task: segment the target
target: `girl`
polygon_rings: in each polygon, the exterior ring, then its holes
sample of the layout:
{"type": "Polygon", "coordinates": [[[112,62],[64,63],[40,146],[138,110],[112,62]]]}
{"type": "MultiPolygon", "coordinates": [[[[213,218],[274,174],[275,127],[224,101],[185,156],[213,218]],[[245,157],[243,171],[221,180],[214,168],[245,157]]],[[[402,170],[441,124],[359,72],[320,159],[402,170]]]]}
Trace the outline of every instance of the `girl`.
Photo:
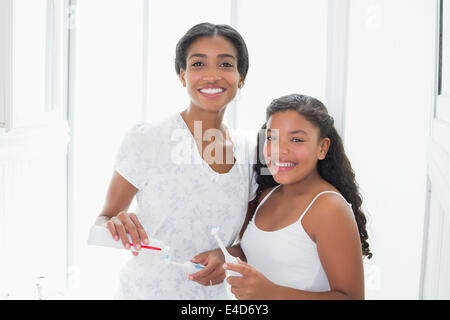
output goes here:
{"type": "MultiPolygon", "coordinates": [[[[135,249],[139,251],[141,243],[149,245],[149,237],[162,240],[171,247],[171,258],[178,262],[188,261],[198,253],[218,247],[208,231],[214,226],[220,226],[222,239],[231,246],[243,225],[247,210],[254,211],[257,183],[252,181],[252,169],[247,158],[248,147],[243,139],[233,135],[222,122],[226,107],[243,85],[248,69],[248,54],[245,42],[236,30],[229,26],[203,23],[191,28],[179,41],[176,48],[175,69],[190,98],[189,108],[155,124],[141,123],[131,129],[120,147],[104,208],[97,220],[97,224],[106,225],[114,239],[121,240],[126,248],[130,249],[127,233],[131,236],[135,249]],[[135,194],[137,199],[137,213],[126,212],[135,194]]],[[[224,299],[225,289],[222,282],[225,276],[224,270],[216,267],[221,264],[220,255],[210,254],[204,259],[206,279],[200,275],[196,281],[188,281],[183,271],[172,265],[165,265],[159,256],[136,253],[121,271],[120,287],[117,297],[124,299],[224,299]]]]}
{"type": "Polygon", "coordinates": [[[350,163],[345,154],[343,144],[324,105],[316,99],[303,95],[293,94],[274,100],[268,108],[266,115],[266,140],[263,148],[266,165],[256,164],[259,200],[255,215],[247,227],[241,240],[242,258],[246,257],[248,263],[225,264],[224,268],[242,273],[242,277],[229,277],[228,281],[232,287],[232,291],[238,299],[364,299],[363,256],[372,257],[367,240],[366,219],[361,209],[362,202],[350,163]]]}

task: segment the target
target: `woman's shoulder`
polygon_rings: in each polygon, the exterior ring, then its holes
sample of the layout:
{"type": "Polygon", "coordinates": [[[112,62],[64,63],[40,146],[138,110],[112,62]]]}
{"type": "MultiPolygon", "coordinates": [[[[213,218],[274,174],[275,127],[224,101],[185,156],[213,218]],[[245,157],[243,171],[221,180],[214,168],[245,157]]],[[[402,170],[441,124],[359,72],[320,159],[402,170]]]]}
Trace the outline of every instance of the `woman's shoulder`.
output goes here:
{"type": "Polygon", "coordinates": [[[138,136],[145,137],[159,135],[163,134],[166,132],[170,132],[177,127],[176,120],[176,115],[171,115],[164,118],[158,120],[150,121],[152,122],[146,121],[141,121],[136,123],[129,128],[127,134],[136,137],[140,137],[138,136]]]}

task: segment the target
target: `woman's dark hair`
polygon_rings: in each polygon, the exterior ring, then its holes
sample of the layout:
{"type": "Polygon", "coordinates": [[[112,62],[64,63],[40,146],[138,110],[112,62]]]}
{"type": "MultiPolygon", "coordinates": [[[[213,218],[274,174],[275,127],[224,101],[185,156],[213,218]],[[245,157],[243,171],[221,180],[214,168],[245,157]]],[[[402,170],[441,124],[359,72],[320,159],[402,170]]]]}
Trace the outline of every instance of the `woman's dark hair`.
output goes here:
{"type": "MultiPolygon", "coordinates": [[[[261,129],[266,129],[267,122],[274,113],[290,110],[295,111],[319,129],[321,139],[328,137],[330,140],[330,146],[325,158],[323,160],[319,160],[317,165],[320,176],[335,187],[351,205],[357,224],[362,246],[362,254],[370,259],[372,257],[367,240],[368,236],[366,228],[366,218],[361,209],[362,201],[355,178],[355,174],[345,153],[342,140],[334,126],[334,119],[329,115],[325,106],[318,100],[309,96],[297,94],[292,94],[273,100],[266,110],[266,122],[261,129]]],[[[267,166],[261,162],[260,156],[264,141],[261,141],[262,135],[258,135],[257,154],[257,162],[254,166],[257,176],[258,189],[257,194],[259,197],[266,188],[278,185],[270,174],[264,174],[261,170],[267,171],[267,166]]]]}
{"type": "Polygon", "coordinates": [[[187,32],[179,41],[176,46],[175,71],[179,75],[181,70],[186,70],[186,56],[190,46],[195,40],[201,37],[208,36],[206,37],[222,36],[229,40],[234,46],[237,52],[238,57],[237,66],[239,73],[244,80],[246,76],[249,66],[249,60],[247,47],[242,37],[235,29],[228,25],[222,24],[214,24],[206,22],[195,25],[191,28],[187,32]]]}

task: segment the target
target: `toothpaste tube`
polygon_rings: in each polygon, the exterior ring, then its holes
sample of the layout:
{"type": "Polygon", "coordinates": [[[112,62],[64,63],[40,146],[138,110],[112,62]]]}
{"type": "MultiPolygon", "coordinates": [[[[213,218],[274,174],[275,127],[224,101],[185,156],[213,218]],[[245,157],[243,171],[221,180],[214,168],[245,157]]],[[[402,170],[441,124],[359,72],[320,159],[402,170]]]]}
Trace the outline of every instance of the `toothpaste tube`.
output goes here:
{"type": "MultiPolygon", "coordinates": [[[[103,226],[93,225],[90,230],[88,240],[88,245],[102,246],[123,249],[125,249],[121,240],[114,240],[110,232],[106,227],[103,226]]],[[[141,243],[139,244],[142,249],[138,251],[135,248],[130,235],[127,233],[132,252],[133,251],[141,253],[141,252],[162,253],[164,249],[165,245],[163,241],[153,238],[149,238],[149,244],[145,245],[141,243]]]]}

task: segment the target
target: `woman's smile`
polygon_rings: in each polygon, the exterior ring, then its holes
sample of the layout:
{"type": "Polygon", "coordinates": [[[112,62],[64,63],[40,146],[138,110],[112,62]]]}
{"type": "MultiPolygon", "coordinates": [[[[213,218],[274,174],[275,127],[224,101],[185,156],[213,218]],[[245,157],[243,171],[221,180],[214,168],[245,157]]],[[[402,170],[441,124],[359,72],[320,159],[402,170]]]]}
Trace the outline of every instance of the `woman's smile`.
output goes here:
{"type": "Polygon", "coordinates": [[[184,86],[186,86],[191,99],[191,105],[204,110],[216,112],[223,109],[236,95],[241,78],[237,68],[237,52],[232,43],[221,35],[217,37],[203,37],[198,39],[192,43],[187,54],[187,69],[181,71],[180,76],[184,86]]]}
{"type": "Polygon", "coordinates": [[[227,89],[222,87],[210,85],[207,85],[197,90],[202,94],[202,95],[208,98],[215,98],[221,96],[226,90],[227,89]]]}

